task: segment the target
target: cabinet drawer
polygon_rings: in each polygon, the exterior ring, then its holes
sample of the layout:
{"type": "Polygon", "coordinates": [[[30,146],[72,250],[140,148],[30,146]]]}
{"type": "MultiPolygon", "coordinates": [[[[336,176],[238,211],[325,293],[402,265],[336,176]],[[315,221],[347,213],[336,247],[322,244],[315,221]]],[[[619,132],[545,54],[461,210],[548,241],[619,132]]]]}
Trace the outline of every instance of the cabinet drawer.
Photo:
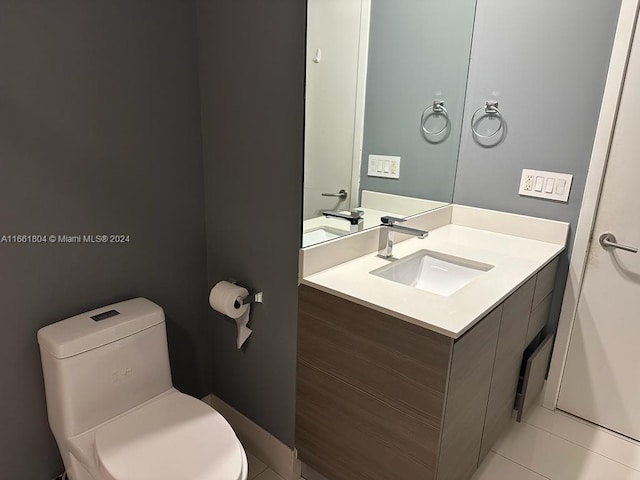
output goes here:
{"type": "Polygon", "coordinates": [[[433,479],[438,445],[439,430],[404,413],[391,406],[381,398],[373,396],[303,362],[298,362],[297,408],[296,423],[296,445],[300,459],[323,475],[334,480],[386,480],[393,478],[433,479]]]}
{"type": "Polygon", "coordinates": [[[517,415],[517,421],[520,422],[524,416],[537,399],[543,388],[550,359],[553,343],[555,336],[549,333],[542,341],[526,361],[526,365],[521,392],[516,403],[517,415]]]}
{"type": "Polygon", "coordinates": [[[444,401],[451,344],[451,339],[395,318],[311,288],[301,288],[300,294],[298,337],[298,359],[370,394],[383,398],[394,407],[419,419],[428,421],[439,428],[444,401]]]}
{"type": "Polygon", "coordinates": [[[502,316],[499,335],[498,350],[496,356],[496,366],[500,366],[505,361],[512,359],[514,356],[521,357],[522,352],[527,344],[525,341],[527,329],[529,324],[532,304],[536,281],[536,276],[529,280],[505,300],[502,316]]]}
{"type": "Polygon", "coordinates": [[[552,298],[552,293],[549,293],[534,309],[531,313],[528,326],[525,345],[529,345],[545,326],[548,320],[549,316],[552,298]]]}
{"type": "Polygon", "coordinates": [[[536,283],[532,307],[534,309],[553,291],[559,259],[557,257],[553,260],[538,273],[536,283]]]}
{"type": "Polygon", "coordinates": [[[390,478],[408,478],[433,479],[436,466],[449,365],[453,343],[452,339],[382,313],[306,286],[301,286],[299,292],[296,415],[296,445],[301,460],[326,477],[337,480],[386,480],[390,478]]]}

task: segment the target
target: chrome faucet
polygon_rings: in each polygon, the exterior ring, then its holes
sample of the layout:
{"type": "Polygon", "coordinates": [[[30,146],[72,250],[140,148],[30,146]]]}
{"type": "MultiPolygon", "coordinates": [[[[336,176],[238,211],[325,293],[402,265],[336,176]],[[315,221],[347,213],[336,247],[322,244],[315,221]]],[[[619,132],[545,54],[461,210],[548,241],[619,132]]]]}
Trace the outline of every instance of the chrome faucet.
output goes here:
{"type": "Polygon", "coordinates": [[[406,221],[404,219],[387,216],[381,217],[380,233],[378,257],[387,258],[392,257],[394,240],[393,235],[396,232],[415,236],[422,240],[428,236],[428,232],[423,230],[417,229],[395,224],[406,221]]]}
{"type": "Polygon", "coordinates": [[[352,210],[348,213],[346,213],[335,211],[324,211],[322,212],[325,217],[329,217],[338,218],[349,221],[350,225],[350,233],[362,231],[364,226],[364,212],[356,210],[352,210]]]}

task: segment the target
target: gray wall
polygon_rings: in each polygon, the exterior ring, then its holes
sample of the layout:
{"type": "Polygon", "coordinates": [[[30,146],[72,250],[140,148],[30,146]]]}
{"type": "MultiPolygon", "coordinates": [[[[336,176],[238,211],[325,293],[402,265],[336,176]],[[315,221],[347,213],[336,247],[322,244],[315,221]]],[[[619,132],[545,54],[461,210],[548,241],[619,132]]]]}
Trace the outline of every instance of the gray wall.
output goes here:
{"type": "Polygon", "coordinates": [[[43,326],[80,312],[130,297],[144,296],[163,306],[167,315],[170,349],[175,386],[196,396],[208,392],[210,374],[202,333],[206,304],[205,238],[196,61],[195,2],[182,0],[92,0],[31,1],[9,0],[0,4],[0,234],[74,234],[129,233],[132,242],[125,245],[13,245],[0,243],[0,329],[0,425],[0,478],[46,480],[63,471],[58,451],[48,427],[36,331],[43,326]]]}
{"type": "MultiPolygon", "coordinates": [[[[571,222],[571,240],[579,214],[621,0],[539,0],[524,2],[514,2],[510,0],[478,0],[463,132],[455,185],[454,202],[462,204],[571,222]],[[569,202],[565,203],[519,196],[518,189],[523,167],[574,174],[569,202]],[[507,125],[507,133],[500,144],[492,148],[485,148],[473,140],[468,124],[474,111],[487,101],[498,99],[507,125]]],[[[559,288],[555,293],[551,327],[555,329],[563,288],[559,288]]],[[[565,285],[568,261],[565,253],[558,276],[559,285],[565,285]]]]}
{"type": "MultiPolygon", "coordinates": [[[[291,446],[294,428],[297,267],[301,209],[305,7],[301,1],[199,0],[202,125],[199,125],[194,2],[179,0],[12,1],[0,2],[0,230],[0,234],[126,233],[132,237],[129,245],[0,245],[0,283],[3,308],[0,367],[3,434],[0,438],[2,478],[49,478],[61,468],[57,449],[48,430],[36,334],[38,328],[75,313],[141,294],[162,305],[168,316],[171,361],[176,386],[196,396],[211,390],[291,446]],[[265,292],[265,304],[254,307],[253,335],[242,353],[235,349],[235,325],[206,307],[206,286],[230,277],[265,292]],[[206,198],[203,194],[199,127],[203,132],[206,198]],[[207,232],[205,272],[204,218],[207,232]]],[[[466,117],[496,91],[510,130],[503,144],[488,150],[475,145],[465,126],[454,198],[455,202],[576,222],[620,0],[540,1],[515,5],[505,0],[480,0],[466,117]],[[518,197],[516,188],[523,167],[565,171],[576,175],[569,205],[518,197]]]]}
{"type": "Polygon", "coordinates": [[[249,0],[198,0],[201,82],[203,149],[205,169],[208,271],[209,287],[221,280],[235,278],[240,284],[264,291],[264,304],[255,306],[250,325],[253,332],[242,352],[235,349],[236,324],[212,310],[209,314],[213,331],[210,341],[213,358],[213,392],[292,447],[294,434],[298,248],[300,244],[303,148],[305,32],[305,2],[294,0],[253,1],[249,0]]]}
{"type": "MultiPolygon", "coordinates": [[[[364,130],[364,138],[361,177],[361,189],[397,194],[448,202],[452,200],[468,68],[476,0],[450,0],[445,2],[433,0],[372,0],[364,130]],[[443,99],[452,121],[449,136],[429,136],[433,140],[443,140],[438,143],[429,143],[423,135],[420,124],[421,112],[436,99],[443,99]],[[400,179],[387,179],[367,176],[368,154],[402,156],[400,179]]],[[[438,131],[443,125],[443,117],[432,117],[428,123],[428,129],[438,131]]]]}

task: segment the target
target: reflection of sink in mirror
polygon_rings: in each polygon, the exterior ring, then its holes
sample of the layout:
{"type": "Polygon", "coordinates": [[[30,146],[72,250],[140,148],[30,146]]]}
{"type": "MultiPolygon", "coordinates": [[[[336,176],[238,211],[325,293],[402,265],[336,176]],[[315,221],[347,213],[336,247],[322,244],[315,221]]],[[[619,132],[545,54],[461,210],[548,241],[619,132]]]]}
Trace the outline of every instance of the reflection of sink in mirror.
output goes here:
{"type": "MultiPolygon", "coordinates": [[[[365,206],[363,191],[367,190],[434,201],[439,204],[452,202],[475,9],[475,0],[454,0],[446,2],[417,2],[413,0],[308,0],[306,73],[303,220],[315,219],[325,210],[351,210],[365,206]],[[441,135],[424,136],[421,127],[421,112],[433,104],[434,100],[442,100],[448,113],[449,123],[440,115],[430,115],[427,128],[438,132],[444,124],[446,132],[441,135]],[[369,155],[384,156],[383,161],[369,162],[369,155]],[[347,197],[338,195],[342,189],[349,193],[347,197]],[[399,157],[399,164],[389,159],[399,157]]],[[[386,206],[378,209],[395,216],[403,213],[386,206]]],[[[421,212],[435,207],[427,205],[421,212]]]]}
{"type": "Polygon", "coordinates": [[[303,231],[302,248],[307,247],[307,246],[326,241],[345,235],[350,232],[346,230],[342,230],[326,226],[323,226],[315,228],[309,230],[303,231]]]}
{"type": "MultiPolygon", "coordinates": [[[[362,205],[356,209],[364,212],[362,229],[380,226],[382,216],[404,217],[414,215],[429,210],[447,205],[447,203],[380,193],[376,192],[362,191],[362,205]]],[[[320,233],[309,235],[312,231],[326,227],[330,230],[337,230],[341,235],[350,234],[350,226],[348,221],[337,218],[328,218],[320,215],[314,218],[304,219],[302,228],[303,232],[302,248],[337,237],[325,237],[320,233]]]]}
{"type": "Polygon", "coordinates": [[[449,296],[470,283],[475,279],[492,269],[494,266],[464,258],[428,250],[421,250],[417,252],[371,272],[370,273],[379,277],[442,296],[449,296]]]}

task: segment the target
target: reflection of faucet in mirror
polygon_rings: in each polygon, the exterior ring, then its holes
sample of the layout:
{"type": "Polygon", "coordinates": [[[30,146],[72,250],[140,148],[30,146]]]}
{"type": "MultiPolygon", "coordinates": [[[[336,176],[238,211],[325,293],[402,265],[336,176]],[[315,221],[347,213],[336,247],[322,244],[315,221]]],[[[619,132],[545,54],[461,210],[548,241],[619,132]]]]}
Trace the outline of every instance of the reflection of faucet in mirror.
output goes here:
{"type": "Polygon", "coordinates": [[[382,224],[381,224],[378,256],[385,258],[390,258],[393,254],[393,246],[394,242],[393,235],[396,232],[415,236],[422,240],[428,236],[428,231],[417,229],[395,224],[406,221],[404,219],[386,216],[381,218],[382,224]]]}
{"type": "Polygon", "coordinates": [[[307,59],[306,64],[303,235],[315,229],[329,227],[339,231],[344,221],[322,216],[323,211],[360,209],[366,212],[364,229],[378,226],[380,217],[387,215],[401,217],[439,207],[452,201],[467,76],[476,0],[453,0],[449,2],[417,2],[413,0],[343,0],[337,1],[307,0],[307,59]],[[342,188],[349,191],[348,199],[326,197],[323,192],[339,192],[342,188]],[[428,104],[435,111],[432,115],[419,116],[428,104]],[[427,21],[433,17],[440,20],[424,28],[427,21]]]}
{"type": "Polygon", "coordinates": [[[364,212],[356,210],[351,210],[350,212],[346,213],[335,211],[324,211],[323,214],[326,217],[330,217],[343,219],[349,221],[350,225],[350,233],[361,231],[363,230],[364,222],[364,212]]]}

